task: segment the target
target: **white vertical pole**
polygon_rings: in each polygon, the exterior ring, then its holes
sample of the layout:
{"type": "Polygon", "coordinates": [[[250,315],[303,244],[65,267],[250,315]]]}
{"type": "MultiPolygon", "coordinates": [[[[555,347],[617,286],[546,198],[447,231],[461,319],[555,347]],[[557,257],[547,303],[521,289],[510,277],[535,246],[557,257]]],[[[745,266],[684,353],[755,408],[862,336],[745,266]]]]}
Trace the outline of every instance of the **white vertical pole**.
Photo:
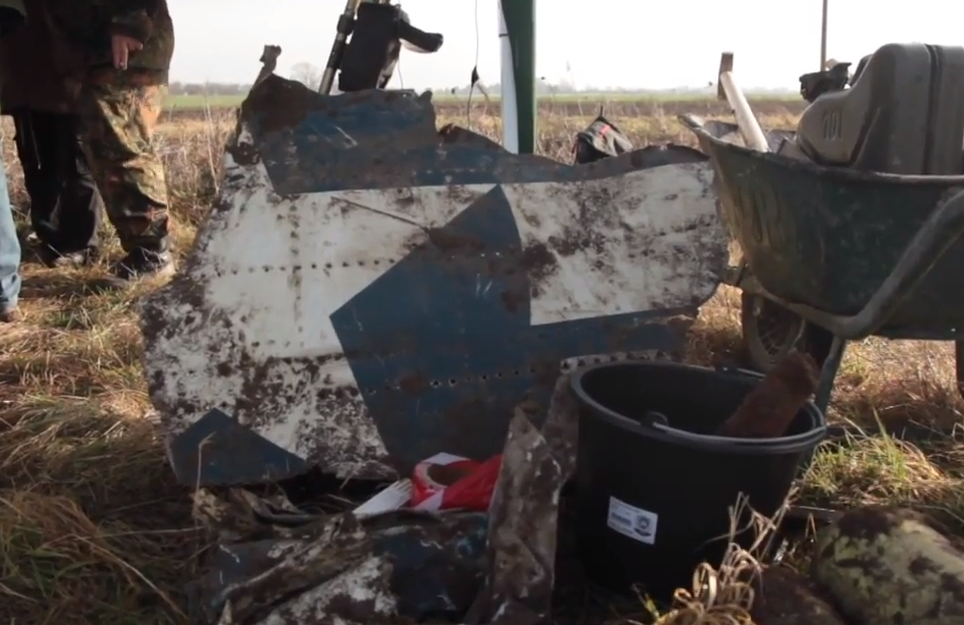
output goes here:
{"type": "Polygon", "coordinates": [[[820,66],[818,71],[823,71],[827,69],[826,65],[827,61],[827,47],[828,25],[828,8],[829,0],[823,0],[822,5],[821,43],[820,62],[820,66]]]}
{"type": "Polygon", "coordinates": [[[501,101],[503,128],[503,146],[507,151],[517,154],[519,150],[519,132],[517,100],[512,48],[502,8],[502,0],[496,0],[499,13],[499,31],[501,58],[501,101]]]}

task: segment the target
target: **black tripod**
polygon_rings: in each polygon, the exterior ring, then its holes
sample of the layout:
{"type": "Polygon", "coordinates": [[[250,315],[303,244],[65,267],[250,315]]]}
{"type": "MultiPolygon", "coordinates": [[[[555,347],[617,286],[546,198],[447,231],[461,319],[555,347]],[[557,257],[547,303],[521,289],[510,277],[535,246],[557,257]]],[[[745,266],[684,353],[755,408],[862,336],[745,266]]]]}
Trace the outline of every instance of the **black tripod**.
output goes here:
{"type": "Polygon", "coordinates": [[[407,15],[400,6],[390,4],[390,0],[348,0],[344,12],[339,18],[336,35],[318,91],[326,95],[331,92],[336,72],[340,72],[338,86],[342,93],[370,89],[383,89],[390,80],[396,66],[402,46],[419,53],[433,53],[439,50],[443,42],[442,34],[425,32],[411,25],[407,15]]]}

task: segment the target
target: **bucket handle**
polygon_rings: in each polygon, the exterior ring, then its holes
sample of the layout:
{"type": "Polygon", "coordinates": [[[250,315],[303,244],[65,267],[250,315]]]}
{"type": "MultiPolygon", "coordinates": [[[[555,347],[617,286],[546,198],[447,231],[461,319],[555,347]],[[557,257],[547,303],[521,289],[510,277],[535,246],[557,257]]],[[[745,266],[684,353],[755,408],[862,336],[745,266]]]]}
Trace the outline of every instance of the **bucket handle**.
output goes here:
{"type": "Polygon", "coordinates": [[[638,420],[641,425],[645,427],[655,428],[659,426],[668,427],[669,425],[669,420],[664,414],[656,411],[648,411],[638,420]]]}
{"type": "MultiPolygon", "coordinates": [[[[657,411],[649,411],[636,421],[642,426],[654,429],[664,434],[673,429],[675,435],[685,437],[690,433],[677,430],[671,427],[668,419],[664,414],[657,411]]],[[[761,381],[765,376],[758,372],[730,365],[718,365],[713,368],[717,373],[753,378],[761,381]]],[[[758,445],[761,439],[749,438],[735,438],[710,436],[738,447],[745,445],[758,445]]],[[[810,433],[794,435],[788,438],[806,438],[810,433]]],[[[822,427],[824,431],[822,438],[826,436],[827,427],[825,423],[822,427]]]]}
{"type": "Polygon", "coordinates": [[[743,376],[760,380],[764,379],[764,375],[755,371],[730,365],[718,365],[714,367],[715,371],[722,374],[743,376]]]}

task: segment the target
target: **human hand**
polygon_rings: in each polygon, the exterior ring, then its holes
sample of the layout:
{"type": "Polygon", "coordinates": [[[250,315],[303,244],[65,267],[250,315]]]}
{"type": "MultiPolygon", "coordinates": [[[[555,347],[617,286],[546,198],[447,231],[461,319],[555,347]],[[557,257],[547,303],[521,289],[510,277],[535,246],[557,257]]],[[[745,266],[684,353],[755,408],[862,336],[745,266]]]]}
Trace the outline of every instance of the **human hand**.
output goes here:
{"type": "Polygon", "coordinates": [[[130,54],[143,49],[143,43],[129,36],[116,34],[111,36],[111,43],[113,60],[115,68],[122,70],[127,70],[130,54]]]}

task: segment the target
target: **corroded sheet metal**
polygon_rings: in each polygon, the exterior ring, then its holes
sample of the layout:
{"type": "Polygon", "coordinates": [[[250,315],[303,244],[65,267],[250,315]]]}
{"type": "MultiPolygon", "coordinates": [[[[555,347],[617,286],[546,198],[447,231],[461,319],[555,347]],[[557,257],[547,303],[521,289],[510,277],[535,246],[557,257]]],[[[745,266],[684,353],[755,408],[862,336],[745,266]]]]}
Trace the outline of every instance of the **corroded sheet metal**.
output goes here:
{"type": "Polygon", "coordinates": [[[171,459],[182,480],[201,485],[282,478],[315,463],[341,475],[383,478],[441,450],[482,460],[501,449],[513,408],[530,390],[547,402],[562,359],[587,354],[675,349],[696,308],[713,294],[725,265],[726,239],[715,212],[711,169],[702,156],[687,148],[647,149],[576,168],[540,157],[511,155],[481,136],[454,127],[438,131],[430,98],[407,92],[371,92],[322,97],[299,84],[273,77],[256,86],[242,108],[237,135],[227,153],[222,193],[181,274],[146,302],[142,314],[150,395],[172,437],[171,459]],[[240,458],[251,458],[247,471],[235,471],[240,458]]]}
{"type": "MultiPolygon", "coordinates": [[[[258,527],[260,539],[222,542],[213,552],[206,574],[191,586],[194,620],[200,623],[227,625],[309,625],[342,621],[348,623],[399,622],[399,617],[421,623],[428,619],[458,620],[469,608],[484,585],[487,515],[475,513],[435,516],[430,513],[399,512],[371,519],[362,526],[350,513],[316,520],[296,528],[258,527]]],[[[233,520],[224,518],[211,521],[230,524],[233,520]]]]}
{"type": "Polygon", "coordinates": [[[229,490],[225,499],[203,489],[195,494],[197,519],[206,526],[221,528],[222,541],[214,551],[207,573],[193,585],[194,618],[200,623],[223,625],[320,625],[334,623],[460,622],[470,624],[535,624],[550,621],[558,535],[559,496],[575,465],[578,411],[568,376],[559,377],[548,410],[528,401],[517,407],[510,423],[497,487],[488,514],[450,512],[439,514],[398,510],[359,521],[350,514],[303,519],[301,523],[249,523],[267,503],[247,491],[229,490]],[[225,533],[222,528],[246,526],[246,531],[225,533]]]}
{"type": "Polygon", "coordinates": [[[548,410],[527,401],[517,407],[510,423],[499,477],[490,508],[486,586],[469,621],[476,623],[537,623],[549,621],[552,595],[555,579],[556,548],[559,541],[558,522],[561,489],[575,470],[578,431],[578,410],[569,375],[557,379],[548,410]]]}

